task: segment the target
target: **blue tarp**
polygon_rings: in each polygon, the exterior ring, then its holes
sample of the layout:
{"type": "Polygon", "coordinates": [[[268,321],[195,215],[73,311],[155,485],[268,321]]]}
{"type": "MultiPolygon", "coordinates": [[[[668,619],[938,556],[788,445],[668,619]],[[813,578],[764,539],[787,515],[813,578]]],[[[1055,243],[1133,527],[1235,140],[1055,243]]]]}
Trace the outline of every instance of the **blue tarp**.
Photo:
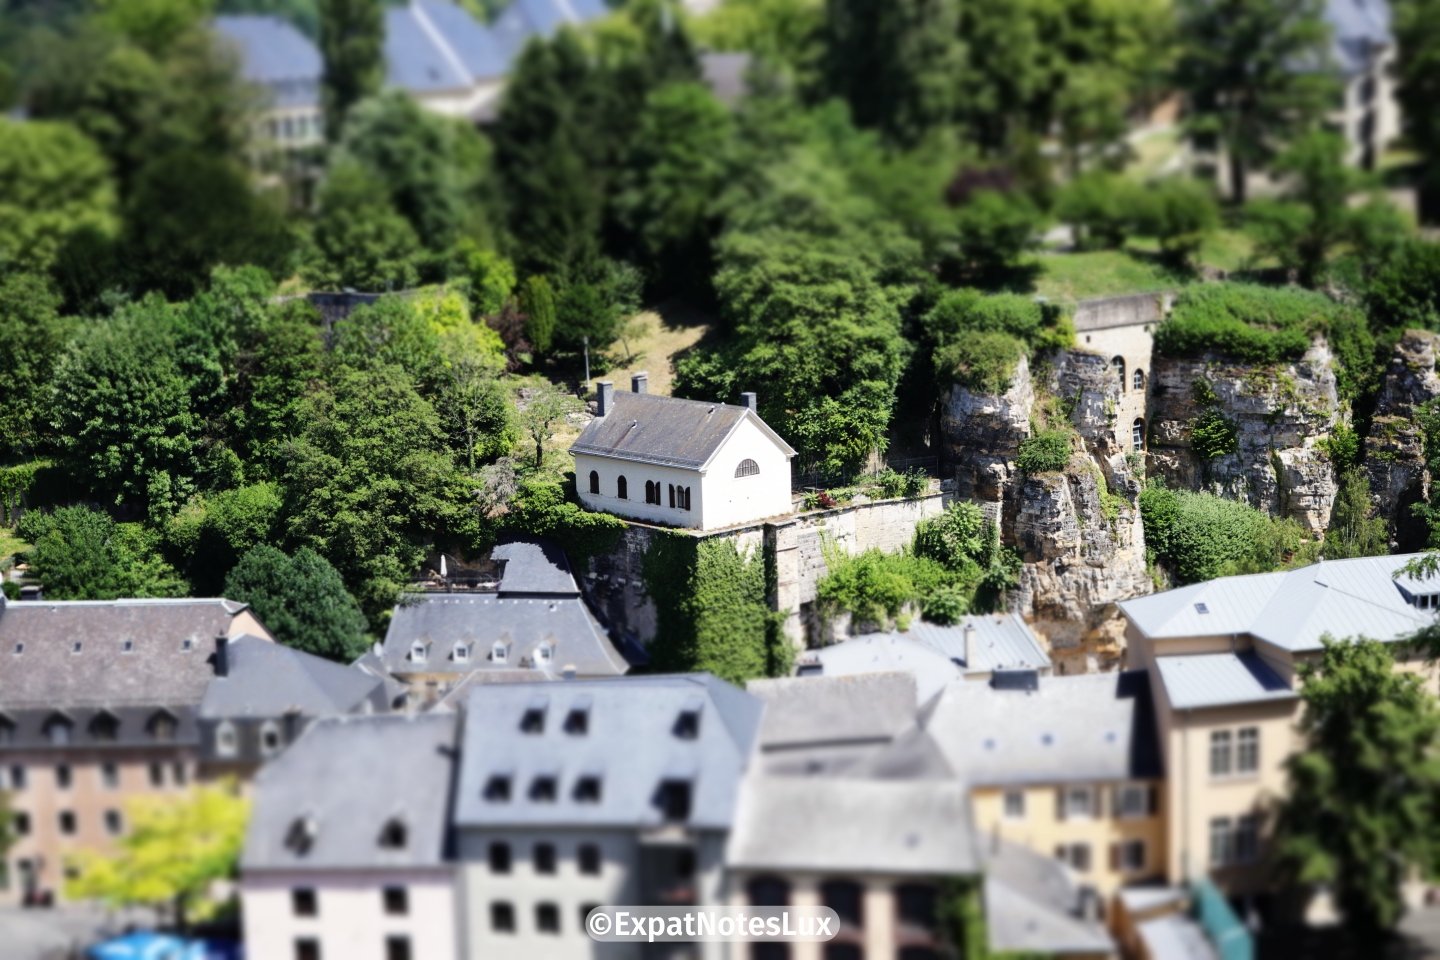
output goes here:
{"type": "Polygon", "coordinates": [[[205,944],[199,942],[189,943],[175,936],[148,932],[135,932],[92,947],[88,952],[89,960],[206,960],[205,944]]]}

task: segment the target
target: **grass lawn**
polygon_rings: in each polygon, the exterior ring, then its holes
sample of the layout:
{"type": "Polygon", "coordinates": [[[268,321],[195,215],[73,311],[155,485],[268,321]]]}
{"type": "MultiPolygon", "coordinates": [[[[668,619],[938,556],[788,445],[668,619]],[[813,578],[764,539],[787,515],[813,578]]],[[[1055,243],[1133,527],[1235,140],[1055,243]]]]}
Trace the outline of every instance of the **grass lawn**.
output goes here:
{"type": "Polygon", "coordinates": [[[7,570],[14,564],[14,553],[28,551],[31,545],[19,538],[12,528],[0,526],[0,571],[7,570]]]}
{"type": "MultiPolygon", "coordinates": [[[[1044,251],[1032,255],[1029,261],[1040,269],[1034,283],[1034,292],[1057,302],[1070,302],[1091,298],[1174,289],[1191,282],[1192,278],[1172,271],[1154,259],[1159,244],[1152,238],[1131,238],[1125,249],[1081,252],[1044,251]]],[[[1264,262],[1251,265],[1254,244],[1250,236],[1239,230],[1225,229],[1211,233],[1201,248],[1199,259],[1204,266],[1231,273],[1249,266],[1265,266],[1264,262]]]]}
{"type": "Polygon", "coordinates": [[[617,390],[629,390],[631,374],[639,372],[648,372],[648,392],[668,396],[671,392],[676,358],[696,345],[711,329],[709,319],[665,304],[656,311],[647,311],[637,315],[632,321],[636,335],[622,342],[617,340],[609,353],[618,360],[601,378],[614,381],[617,390]]]}

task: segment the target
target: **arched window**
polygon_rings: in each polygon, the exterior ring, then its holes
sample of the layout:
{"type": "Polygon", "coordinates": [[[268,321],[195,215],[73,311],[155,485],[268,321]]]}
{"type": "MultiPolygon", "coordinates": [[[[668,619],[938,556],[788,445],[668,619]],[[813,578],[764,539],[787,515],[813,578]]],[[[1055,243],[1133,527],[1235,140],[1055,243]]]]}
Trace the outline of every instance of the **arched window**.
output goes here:
{"type": "Polygon", "coordinates": [[[617,498],[622,499],[628,499],[628,487],[626,477],[622,475],[617,478],[617,498]]]}
{"type": "Polygon", "coordinates": [[[1140,451],[1144,449],[1145,424],[1142,418],[1136,418],[1133,423],[1132,428],[1132,446],[1134,451],[1140,451]]]}
{"type": "Polygon", "coordinates": [[[148,723],[148,731],[153,740],[168,742],[175,738],[178,724],[175,716],[166,710],[161,710],[153,714],[148,723]]]}
{"type": "Polygon", "coordinates": [[[760,471],[757,462],[748,458],[741,461],[737,466],[734,475],[737,478],[752,476],[758,475],[760,471]]]}
{"type": "Polygon", "coordinates": [[[1143,391],[1145,388],[1145,375],[1142,369],[1136,369],[1133,374],[1133,389],[1136,391],[1143,391]]]}
{"type": "Polygon", "coordinates": [[[674,484],[669,484],[668,487],[669,505],[672,509],[676,507],[676,489],[674,484]]]}
{"type": "Polygon", "coordinates": [[[597,495],[600,493],[600,482],[598,472],[592,469],[589,474],[589,493],[597,495]]]}
{"type": "Polygon", "coordinates": [[[1117,374],[1122,392],[1126,381],[1126,371],[1124,357],[1116,356],[1111,362],[1117,374]]]}

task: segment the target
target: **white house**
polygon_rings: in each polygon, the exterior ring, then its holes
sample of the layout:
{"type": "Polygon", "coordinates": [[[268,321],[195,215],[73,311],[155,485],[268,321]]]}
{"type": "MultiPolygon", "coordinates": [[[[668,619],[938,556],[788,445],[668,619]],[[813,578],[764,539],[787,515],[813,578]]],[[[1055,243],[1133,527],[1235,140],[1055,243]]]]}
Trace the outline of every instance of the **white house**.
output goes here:
{"type": "Polygon", "coordinates": [[[586,507],[642,521],[703,530],[716,529],[791,513],[791,460],[797,453],[756,414],[754,393],[743,393],[740,406],[650,395],[646,391],[647,376],[643,372],[632,377],[632,393],[615,393],[611,382],[599,382],[597,415],[570,448],[575,461],[577,494],[586,507]]]}

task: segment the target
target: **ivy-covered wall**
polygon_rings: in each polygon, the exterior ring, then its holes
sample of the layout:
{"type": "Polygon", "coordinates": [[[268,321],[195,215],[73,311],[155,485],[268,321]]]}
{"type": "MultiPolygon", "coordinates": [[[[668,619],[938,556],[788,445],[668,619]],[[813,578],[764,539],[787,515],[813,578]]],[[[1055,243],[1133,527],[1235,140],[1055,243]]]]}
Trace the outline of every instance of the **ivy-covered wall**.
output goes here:
{"type": "Polygon", "coordinates": [[[765,556],[754,551],[741,552],[732,539],[698,538],[683,533],[665,533],[654,537],[642,564],[646,590],[656,609],[656,635],[649,648],[652,667],[661,672],[706,671],[737,683],[756,677],[788,675],[794,650],[781,634],[780,616],[769,609],[765,556]]]}

